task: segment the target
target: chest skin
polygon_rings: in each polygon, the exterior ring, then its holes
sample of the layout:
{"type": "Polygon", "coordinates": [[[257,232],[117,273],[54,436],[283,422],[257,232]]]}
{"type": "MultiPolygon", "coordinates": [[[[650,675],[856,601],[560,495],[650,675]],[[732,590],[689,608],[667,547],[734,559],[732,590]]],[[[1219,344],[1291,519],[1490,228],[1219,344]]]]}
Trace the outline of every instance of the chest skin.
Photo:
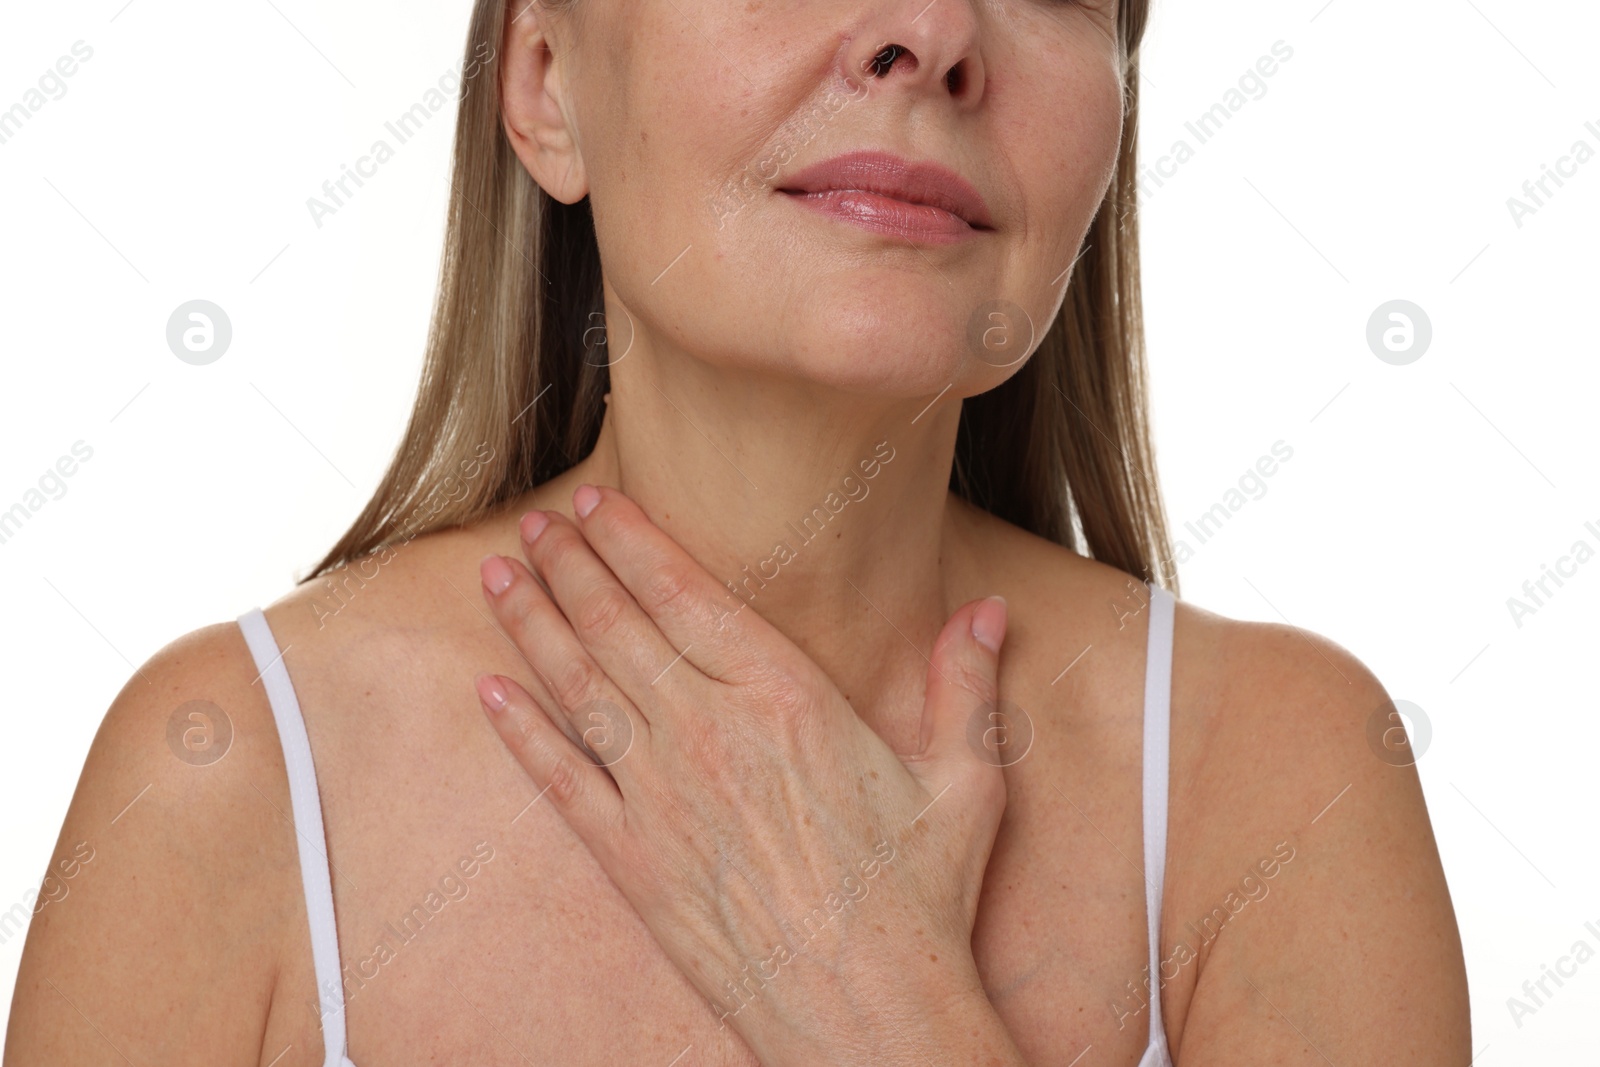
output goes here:
{"type": "MultiPolygon", "coordinates": [[[[471,694],[470,679],[477,670],[525,671],[507,645],[474,629],[362,631],[359,660],[318,637],[300,615],[277,609],[278,640],[318,654],[286,657],[313,744],[331,858],[351,1059],[359,1066],[449,1063],[678,1064],[755,1065],[746,1045],[674,966],[580,840],[538,793],[492,732],[471,694]]],[[[1009,799],[986,874],[973,937],[974,958],[991,1001],[1030,1064],[1068,1064],[1092,1045],[1097,1062],[1136,1065],[1148,1041],[1141,793],[1144,625],[1134,625],[1097,647],[1096,669],[1062,676],[1061,649],[1087,643],[1028,628],[1026,602],[1016,606],[1001,677],[1001,694],[1029,711],[1035,740],[1025,759],[1005,768],[1009,799]]],[[[321,1063],[316,990],[307,930],[302,920],[286,928],[262,1063],[291,1045],[278,1067],[321,1063]]],[[[875,893],[849,906],[893,908],[893,898],[875,893]]],[[[1163,1014],[1170,1020],[1177,989],[1164,991],[1163,1014]]]]}

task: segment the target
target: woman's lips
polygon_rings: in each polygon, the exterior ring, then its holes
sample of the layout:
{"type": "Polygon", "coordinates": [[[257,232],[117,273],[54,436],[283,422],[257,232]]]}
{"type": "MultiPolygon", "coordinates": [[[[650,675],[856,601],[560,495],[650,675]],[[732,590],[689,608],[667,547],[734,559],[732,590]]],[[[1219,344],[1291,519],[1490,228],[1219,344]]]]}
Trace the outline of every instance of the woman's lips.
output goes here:
{"type": "Polygon", "coordinates": [[[911,161],[889,152],[868,149],[849,152],[812,165],[789,177],[777,190],[816,211],[862,227],[915,241],[947,243],[966,239],[993,228],[986,203],[976,188],[957,172],[931,160],[911,161]]]}
{"type": "Polygon", "coordinates": [[[783,191],[785,195],[813,211],[878,232],[926,243],[952,243],[977,236],[979,232],[958,216],[931,205],[909,202],[866,191],[849,189],[832,189],[818,192],[783,191]]]}

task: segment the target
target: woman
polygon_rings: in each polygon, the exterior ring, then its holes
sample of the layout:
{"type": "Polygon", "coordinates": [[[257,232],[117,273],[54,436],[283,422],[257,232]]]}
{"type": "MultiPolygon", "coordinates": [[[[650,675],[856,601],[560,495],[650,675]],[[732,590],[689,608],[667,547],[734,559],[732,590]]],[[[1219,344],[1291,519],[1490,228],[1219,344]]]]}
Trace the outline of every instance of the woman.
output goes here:
{"type": "Polygon", "coordinates": [[[1147,4],[1031,1],[506,4],[479,0],[471,29],[443,281],[422,389],[401,450],[373,500],[310,580],[267,609],[187,636],[156,655],[116,700],[93,747],[59,842],[73,888],[34,917],[14,1002],[7,1064],[806,1063],[1465,1063],[1470,1049],[1460,937],[1414,769],[1375,756],[1367,732],[1393,708],[1373,675],[1333,642],[1286,626],[1234,623],[1178,601],[1143,413],[1134,215],[1137,57],[1147,4]]]}

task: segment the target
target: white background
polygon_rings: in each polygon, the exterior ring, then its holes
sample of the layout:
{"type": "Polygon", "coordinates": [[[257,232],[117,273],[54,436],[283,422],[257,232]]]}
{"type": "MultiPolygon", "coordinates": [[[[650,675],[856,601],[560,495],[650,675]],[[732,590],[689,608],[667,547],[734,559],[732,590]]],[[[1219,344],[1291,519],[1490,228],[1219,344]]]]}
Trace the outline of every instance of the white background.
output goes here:
{"type": "MultiPolygon", "coordinates": [[[[1478,1064],[1553,1062],[1599,1044],[1600,960],[1589,963],[1518,1027],[1505,1002],[1581,939],[1600,949],[1600,865],[1594,850],[1599,559],[1585,565],[1518,627],[1505,602],[1581,539],[1600,550],[1595,411],[1600,158],[1585,165],[1518,227],[1506,201],[1581,138],[1600,151],[1600,102],[1593,54],[1600,18],[1591,4],[1481,0],[1238,0],[1230,5],[1158,4],[1145,48],[1143,148],[1150,161],[1184,138],[1196,153],[1148,199],[1142,218],[1157,447],[1175,531],[1196,551],[1183,570],[1185,597],[1225,616],[1290,622],[1335,638],[1370,665],[1394,696],[1423,708],[1433,735],[1418,764],[1466,946],[1478,1064]],[[1409,366],[1380,362],[1365,342],[1368,316],[1393,298],[1416,302],[1432,320],[1432,347],[1409,366]],[[1294,456],[1203,546],[1185,530],[1281,439],[1294,456]],[[1281,39],[1294,53],[1208,143],[1185,130],[1281,39]]],[[[467,3],[310,4],[307,0],[98,0],[9,6],[0,20],[0,108],[8,108],[80,39],[94,54],[0,151],[5,250],[0,259],[0,510],[11,507],[79,440],[94,455],[0,552],[5,731],[0,750],[0,911],[38,886],[99,718],[135,666],[177,635],[277,598],[327,549],[371,493],[397,440],[416,380],[440,245],[453,111],[446,109],[319,229],[304,204],[462,60],[467,3]],[[164,340],[168,315],[196,297],[222,305],[235,333],[224,359],[203,368],[178,362],[164,340]]],[[[8,1003],[23,936],[0,943],[0,1003],[8,1003]]]]}

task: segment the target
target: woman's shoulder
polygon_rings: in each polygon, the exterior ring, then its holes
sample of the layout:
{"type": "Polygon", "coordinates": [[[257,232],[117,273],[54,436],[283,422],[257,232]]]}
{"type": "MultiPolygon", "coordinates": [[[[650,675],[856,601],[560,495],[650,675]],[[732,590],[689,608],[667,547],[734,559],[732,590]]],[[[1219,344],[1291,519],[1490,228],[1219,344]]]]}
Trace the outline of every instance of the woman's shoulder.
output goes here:
{"type": "MultiPolygon", "coordinates": [[[[38,1043],[35,1049],[7,1048],[24,1059],[57,1060],[82,1026],[66,999],[100,1005],[105,1029],[120,1033],[145,1032],[153,1043],[179,1043],[211,1062],[243,1060],[285,1027],[295,1029],[303,1009],[276,1011],[274,990],[312,988],[298,849],[283,748],[261,670],[238,622],[227,619],[177,637],[139,666],[106,711],[86,758],[30,928],[17,985],[12,1031],[38,1043]],[[209,1028],[199,1048],[181,1023],[201,1003],[261,1006],[260,1012],[227,1011],[225,1024],[209,1028]],[[151,1032],[151,1019],[173,1020],[171,1033],[151,1032]]],[[[277,650],[266,652],[287,669],[311,737],[325,806],[330,798],[323,767],[358,731],[365,692],[378,704],[437,672],[428,665],[476,621],[489,634],[467,598],[477,596],[476,560],[455,532],[442,532],[372,553],[322,578],[300,584],[263,609],[277,650]]]]}
{"type": "MultiPolygon", "coordinates": [[[[1179,976],[1168,1032],[1203,1035],[1207,1054],[1246,1059],[1261,1049],[1233,1035],[1232,1020],[1263,1011],[1307,1018],[1329,1002],[1364,1022],[1359,1031],[1328,1037],[1324,1052],[1363,1063],[1397,1054],[1393,1034],[1403,1032],[1403,1058],[1467,1057],[1465,967],[1451,899],[1416,765],[1420,752],[1387,688],[1354,653],[1326,636],[1284,622],[1240,622],[1180,602],[1173,679],[1173,725],[1169,857],[1177,872],[1169,888],[1164,958],[1175,959],[1179,976]],[[1408,991],[1402,1007],[1375,974],[1408,991]],[[1284,960],[1315,961],[1315,966],[1285,967],[1284,960]]],[[[1300,1052],[1299,1036],[1276,1032],[1268,1046],[1281,1059],[1300,1052]]]]}
{"type": "MultiPolygon", "coordinates": [[[[1256,730],[1252,712],[1280,720],[1286,707],[1300,709],[1296,735],[1304,737],[1310,718],[1349,726],[1356,718],[1364,721],[1388,699],[1380,682],[1357,656],[1332,638],[1288,623],[1235,619],[1178,596],[1174,598],[1173,707],[1204,715],[1209,725],[1256,730]]],[[[1148,644],[1148,607],[1154,596],[1149,583],[1123,570],[991,517],[976,537],[984,581],[1017,591],[1026,610],[1049,632],[1041,639],[1058,641],[1060,633],[1081,641],[1077,647],[1120,654],[1127,664],[1142,667],[1148,644]]]]}
{"type": "MultiPolygon", "coordinates": [[[[1168,841],[1162,944],[1163,1009],[1177,1051],[1187,1038],[1210,1053],[1256,1054],[1260,1047],[1225,1047],[1235,1019],[1277,1007],[1295,1017],[1339,1001],[1366,1020],[1391,1024],[1361,1028],[1386,1038],[1349,1038],[1337,1047],[1355,1061],[1379,1056],[1376,1044],[1403,1030],[1409,1050],[1465,1049],[1466,980],[1459,936],[1406,725],[1384,685],[1358,656],[1329,636],[1287,623],[1233,619],[1181,598],[1174,603],[1168,841]],[[1403,1008],[1370,979],[1375,972],[1394,976],[1409,989],[1403,1008]],[[1313,960],[1316,966],[1284,968],[1283,959],[1313,960]],[[1421,1010],[1407,1027],[1399,1012],[1421,1010]]],[[[1093,691],[1094,670],[1083,671],[1104,649],[1122,668],[1126,712],[1137,716],[1148,627],[1142,581],[1027,534],[1012,538],[1003,565],[1030,602],[1054,604],[1036,644],[1054,644],[1061,661],[1093,691]]],[[[1299,1053],[1298,1037],[1289,1031],[1273,1052],[1299,1053]]]]}
{"type": "MultiPolygon", "coordinates": [[[[1369,782],[1375,795],[1400,791],[1420,803],[1414,768],[1397,747],[1404,743],[1392,699],[1372,670],[1351,650],[1329,636],[1282,621],[1245,620],[1228,616],[1175,596],[1172,642],[1171,699],[1174,793],[1209,790],[1229,808],[1244,805],[1263,819],[1279,818],[1308,805],[1312,816],[1348,783],[1369,782]],[[1323,795],[1326,786],[1337,779],[1333,792],[1323,795]]],[[[1121,666],[1125,683],[1142,689],[1149,642],[1149,606],[1155,595],[1145,581],[1040,538],[1024,535],[1005,554],[1013,585],[1021,588],[1063,653],[1085,649],[1084,664],[1100,653],[1121,666]]],[[[1230,816],[1236,829],[1242,816],[1230,816]]]]}
{"type": "Polygon", "coordinates": [[[74,1005],[93,1005],[100,1030],[139,1038],[146,1060],[179,1043],[208,1062],[234,1062],[259,1050],[277,977],[286,965],[280,951],[300,914],[293,909],[298,872],[286,776],[272,716],[239,628],[231,622],[204,627],[173,641],[142,664],[110,705],[90,747],[33,914],[17,982],[7,1055],[29,1063],[65,1060],[86,1036],[74,1005]],[[260,1005],[262,1010],[217,1012],[201,1036],[186,1024],[201,1004],[260,1005]]]}
{"type": "MultiPolygon", "coordinates": [[[[289,802],[285,764],[274,711],[263,680],[264,671],[237,620],[204,625],[171,641],[138,667],[106,711],[89,752],[72,805],[83,816],[106,824],[126,806],[115,824],[118,828],[140,825],[142,811],[161,809],[159,842],[169,861],[195,857],[198,869],[227,882],[228,894],[248,893],[251,884],[239,882],[240,862],[272,867],[284,858],[261,850],[262,829],[286,824],[289,802]],[[218,851],[243,844],[244,861],[219,862],[218,851]],[[187,836],[180,829],[191,822],[196,832],[187,836]]],[[[263,609],[275,648],[265,652],[272,663],[282,662],[297,693],[306,681],[330,671],[356,683],[396,673],[395,652],[432,647],[474,614],[468,598],[477,596],[476,557],[462,558],[458,534],[448,532],[423,536],[400,548],[377,551],[323,578],[299,584],[263,609]],[[453,599],[458,612],[445,611],[453,599]]],[[[293,830],[279,835],[294,874],[293,830]]],[[[317,727],[309,708],[301,707],[315,740],[317,727]]]]}
{"type": "Polygon", "coordinates": [[[168,643],[137,668],[106,711],[92,744],[71,806],[86,816],[114,804],[105,823],[130,830],[143,824],[150,832],[138,840],[160,845],[168,862],[194,859],[199,867],[207,866],[233,833],[258,829],[279,820],[279,797],[269,786],[283,779],[283,761],[271,708],[240,626],[230,620],[203,626],[168,643]],[[184,829],[191,826],[200,832],[191,838],[184,829]]]}
{"type": "Polygon", "coordinates": [[[302,583],[262,610],[298,686],[312,685],[325,676],[337,676],[341,689],[356,692],[399,685],[426,689],[429,668],[454,653],[479,649],[498,633],[483,606],[477,566],[484,554],[516,550],[495,538],[505,532],[487,523],[432,532],[376,549],[302,583]]]}
{"type": "MultiPolygon", "coordinates": [[[[1173,804],[1193,841],[1231,842],[1258,841],[1270,846],[1289,833],[1339,834],[1330,818],[1334,810],[1366,822],[1387,821],[1430,833],[1413,759],[1405,758],[1405,735],[1392,698],[1371,669],[1350,650],[1329,637],[1288,623],[1238,620],[1179,599],[1175,611],[1172,682],[1173,804]]],[[[1346,843],[1358,840],[1366,828],[1347,823],[1354,834],[1346,843]]]]}
{"type": "MultiPolygon", "coordinates": [[[[1367,713],[1385,698],[1375,677],[1353,653],[1328,637],[1286,623],[1234,619],[1176,596],[1173,651],[1174,705],[1215,716],[1289,703],[1324,715],[1367,713]]],[[[1148,581],[986,514],[970,528],[977,583],[995,586],[1015,602],[1022,624],[1045,630],[1036,639],[1105,654],[1136,670],[1141,684],[1148,639],[1148,607],[1154,596],[1148,581]]]]}

